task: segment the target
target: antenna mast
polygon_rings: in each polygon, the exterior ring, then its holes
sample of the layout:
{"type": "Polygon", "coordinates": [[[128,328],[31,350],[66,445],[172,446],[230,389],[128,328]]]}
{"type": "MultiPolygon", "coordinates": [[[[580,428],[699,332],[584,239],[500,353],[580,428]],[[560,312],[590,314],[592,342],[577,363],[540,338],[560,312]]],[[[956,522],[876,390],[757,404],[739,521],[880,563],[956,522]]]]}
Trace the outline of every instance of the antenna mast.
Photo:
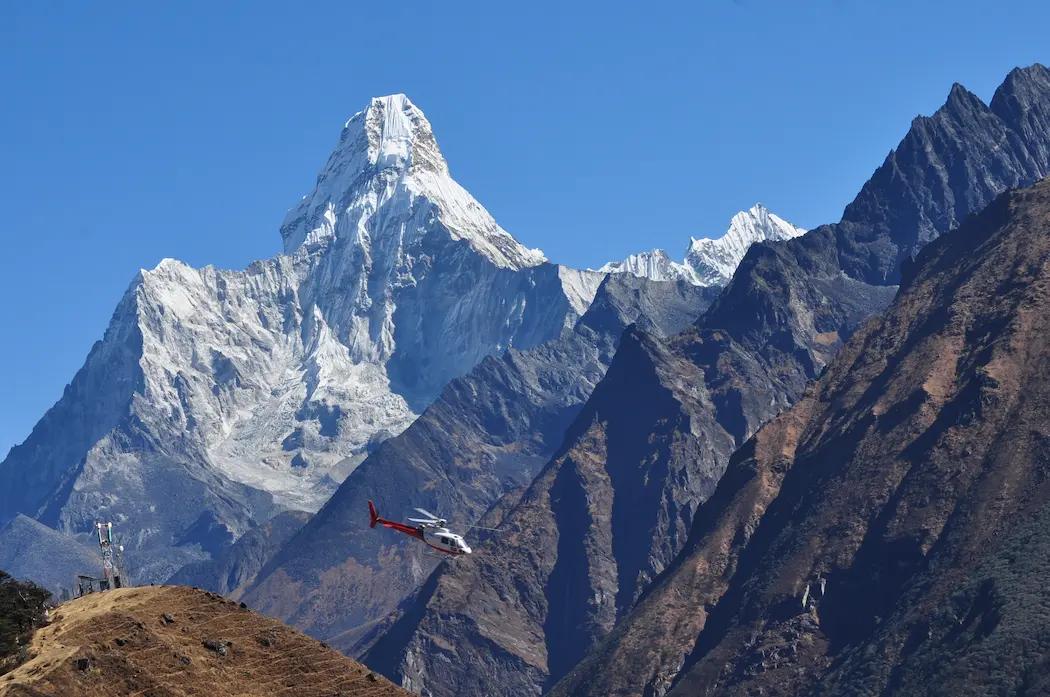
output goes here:
{"type": "Polygon", "coordinates": [[[102,523],[97,521],[96,527],[102,560],[103,572],[104,577],[102,590],[121,588],[123,584],[121,565],[118,556],[122,549],[121,545],[114,545],[113,534],[113,522],[102,523]]]}

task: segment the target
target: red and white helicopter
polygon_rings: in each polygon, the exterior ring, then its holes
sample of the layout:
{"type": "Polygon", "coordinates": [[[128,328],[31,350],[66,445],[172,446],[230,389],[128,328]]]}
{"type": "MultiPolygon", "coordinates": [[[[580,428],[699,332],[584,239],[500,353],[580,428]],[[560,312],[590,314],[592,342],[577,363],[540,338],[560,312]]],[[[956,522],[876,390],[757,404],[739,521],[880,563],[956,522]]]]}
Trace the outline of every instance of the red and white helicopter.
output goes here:
{"type": "Polygon", "coordinates": [[[384,519],[378,516],[374,503],[368,500],[370,519],[370,527],[375,528],[377,524],[390,528],[421,540],[430,547],[442,553],[453,556],[469,555],[473,552],[461,535],[451,532],[447,527],[447,521],[421,508],[414,509],[427,518],[408,518],[408,521],[416,525],[409,525],[384,519]]]}

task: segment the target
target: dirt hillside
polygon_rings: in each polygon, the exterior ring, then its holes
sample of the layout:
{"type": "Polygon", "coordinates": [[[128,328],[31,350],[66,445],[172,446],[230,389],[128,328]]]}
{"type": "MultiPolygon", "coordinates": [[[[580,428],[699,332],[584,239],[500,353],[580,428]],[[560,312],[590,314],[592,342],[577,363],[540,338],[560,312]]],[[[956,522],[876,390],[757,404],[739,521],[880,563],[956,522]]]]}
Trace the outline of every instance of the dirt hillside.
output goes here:
{"type": "Polygon", "coordinates": [[[357,663],[309,637],[214,594],[179,586],[126,588],[65,602],[53,614],[52,623],[34,634],[29,661],[0,679],[0,697],[170,697],[227,695],[231,697],[294,695],[298,697],[390,697],[409,694],[357,663]]]}

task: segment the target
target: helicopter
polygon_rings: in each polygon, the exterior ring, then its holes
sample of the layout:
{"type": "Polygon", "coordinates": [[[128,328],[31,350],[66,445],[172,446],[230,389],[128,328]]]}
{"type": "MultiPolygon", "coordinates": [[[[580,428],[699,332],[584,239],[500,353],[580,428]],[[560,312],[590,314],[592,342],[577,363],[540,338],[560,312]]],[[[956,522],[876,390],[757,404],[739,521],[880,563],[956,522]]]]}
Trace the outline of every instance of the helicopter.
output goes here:
{"type": "Polygon", "coordinates": [[[421,508],[414,509],[427,518],[408,518],[407,520],[416,525],[409,525],[384,519],[379,516],[373,502],[369,499],[370,528],[375,528],[377,524],[389,528],[418,539],[437,551],[454,557],[471,554],[472,550],[461,535],[451,532],[447,527],[447,521],[421,508]]]}

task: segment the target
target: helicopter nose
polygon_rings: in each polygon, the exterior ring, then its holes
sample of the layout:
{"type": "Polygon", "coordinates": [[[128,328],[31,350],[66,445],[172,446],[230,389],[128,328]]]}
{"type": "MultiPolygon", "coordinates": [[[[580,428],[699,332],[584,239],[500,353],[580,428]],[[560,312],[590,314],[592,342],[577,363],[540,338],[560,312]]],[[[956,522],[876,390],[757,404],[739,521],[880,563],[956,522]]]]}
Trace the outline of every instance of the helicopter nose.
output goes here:
{"type": "Polygon", "coordinates": [[[462,550],[464,554],[470,554],[472,553],[472,549],[468,546],[464,544],[462,550]]]}

